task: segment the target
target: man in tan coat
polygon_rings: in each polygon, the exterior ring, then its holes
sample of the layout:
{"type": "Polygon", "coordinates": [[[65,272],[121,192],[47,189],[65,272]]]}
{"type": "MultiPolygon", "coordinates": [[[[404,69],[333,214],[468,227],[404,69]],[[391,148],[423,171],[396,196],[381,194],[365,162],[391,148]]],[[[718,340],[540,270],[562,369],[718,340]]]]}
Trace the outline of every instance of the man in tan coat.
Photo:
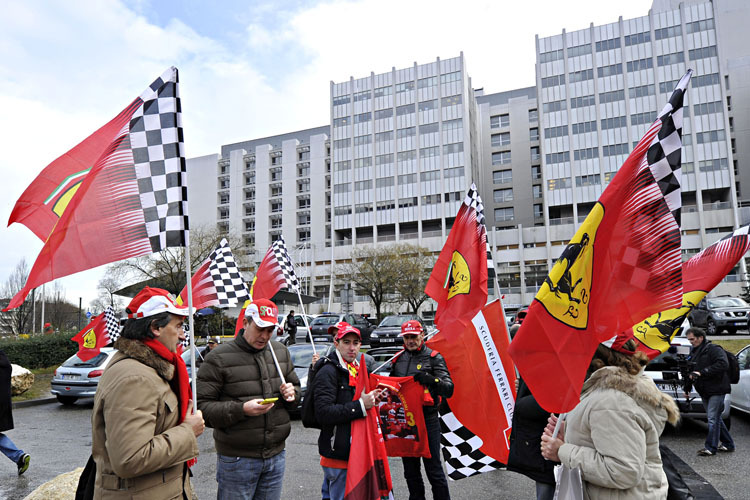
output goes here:
{"type": "Polygon", "coordinates": [[[177,353],[177,345],[184,337],[183,322],[188,313],[186,308],[178,306],[165,290],[146,287],[132,300],[127,309],[129,319],[115,345],[118,350],[106,368],[97,389],[92,416],[92,453],[96,466],[94,499],[127,499],[140,498],[169,499],[192,498],[187,462],[198,455],[197,437],[203,432],[204,424],[200,410],[193,415],[190,405],[189,383],[185,364],[177,353]]]}

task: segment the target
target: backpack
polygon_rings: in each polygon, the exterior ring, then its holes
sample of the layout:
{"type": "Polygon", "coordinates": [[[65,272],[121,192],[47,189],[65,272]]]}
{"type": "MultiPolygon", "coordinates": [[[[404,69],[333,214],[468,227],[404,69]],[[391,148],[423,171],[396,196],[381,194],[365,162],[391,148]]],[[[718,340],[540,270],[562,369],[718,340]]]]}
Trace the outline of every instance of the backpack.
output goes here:
{"type": "Polygon", "coordinates": [[[314,405],[314,386],[315,374],[323,367],[325,363],[331,361],[326,357],[321,357],[316,364],[308,370],[307,386],[304,399],[302,404],[301,415],[302,424],[306,428],[322,429],[322,425],[318,421],[315,414],[314,405]]]}
{"type": "Polygon", "coordinates": [[[740,379],[740,369],[738,360],[736,355],[722,348],[726,355],[728,362],[727,374],[729,375],[730,384],[737,384],[740,379]]]}

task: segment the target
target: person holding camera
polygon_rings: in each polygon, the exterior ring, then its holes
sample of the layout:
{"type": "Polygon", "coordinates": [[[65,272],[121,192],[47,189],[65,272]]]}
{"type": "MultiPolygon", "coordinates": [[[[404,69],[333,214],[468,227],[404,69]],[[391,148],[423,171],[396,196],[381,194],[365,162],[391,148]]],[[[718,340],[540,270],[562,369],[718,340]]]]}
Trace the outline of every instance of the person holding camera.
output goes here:
{"type": "Polygon", "coordinates": [[[731,389],[728,371],[728,362],[726,354],[721,347],[712,343],[705,338],[705,333],[702,329],[691,327],[686,331],[686,336],[691,345],[689,361],[693,364],[686,385],[685,392],[687,397],[693,385],[700,396],[707,413],[708,427],[708,433],[704,448],[698,451],[699,456],[714,456],[717,451],[730,452],[735,451],[735,444],[728,430],[721,417],[724,407],[725,395],[729,393],[731,389]]]}

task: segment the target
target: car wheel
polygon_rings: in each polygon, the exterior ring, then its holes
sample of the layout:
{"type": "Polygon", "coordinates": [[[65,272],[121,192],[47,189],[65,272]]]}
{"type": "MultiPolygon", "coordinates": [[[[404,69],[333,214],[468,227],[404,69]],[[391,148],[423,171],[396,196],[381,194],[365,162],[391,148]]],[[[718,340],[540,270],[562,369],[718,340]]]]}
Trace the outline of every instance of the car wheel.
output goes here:
{"type": "Polygon", "coordinates": [[[62,404],[68,406],[74,405],[78,398],[79,397],[69,396],[57,395],[57,400],[62,404]]]}
{"type": "Polygon", "coordinates": [[[707,321],[706,330],[707,335],[715,335],[717,332],[717,327],[713,319],[709,318],[707,321]]]}

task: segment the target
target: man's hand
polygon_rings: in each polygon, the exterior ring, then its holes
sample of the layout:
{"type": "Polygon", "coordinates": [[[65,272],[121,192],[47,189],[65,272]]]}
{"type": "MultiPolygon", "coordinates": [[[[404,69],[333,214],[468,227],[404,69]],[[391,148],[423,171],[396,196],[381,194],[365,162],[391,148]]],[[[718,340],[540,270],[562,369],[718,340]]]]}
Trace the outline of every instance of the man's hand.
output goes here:
{"type": "Polygon", "coordinates": [[[317,363],[320,358],[320,354],[316,352],[316,353],[313,354],[312,359],[312,364],[313,366],[317,363]]]}
{"type": "Polygon", "coordinates": [[[288,402],[294,401],[295,397],[295,390],[293,384],[287,382],[287,383],[281,385],[280,390],[282,397],[288,402]]]}
{"type": "Polygon", "coordinates": [[[435,385],[439,382],[439,379],[425,372],[420,372],[414,373],[413,379],[418,382],[422,385],[428,388],[435,385]]]}
{"type": "Polygon", "coordinates": [[[263,405],[259,403],[261,403],[262,399],[251,399],[253,400],[246,401],[243,405],[243,410],[246,415],[251,416],[257,416],[262,415],[268,412],[274,405],[274,403],[267,404],[263,405]]]}
{"type": "Polygon", "coordinates": [[[188,424],[191,427],[194,434],[197,437],[201,435],[205,429],[205,425],[204,420],[202,416],[202,412],[198,410],[193,414],[191,410],[192,406],[192,399],[188,404],[188,411],[185,417],[184,422],[188,424]]]}
{"type": "Polygon", "coordinates": [[[368,393],[363,393],[360,398],[365,407],[365,409],[369,409],[373,407],[379,400],[381,395],[381,390],[375,389],[368,393]]]}

